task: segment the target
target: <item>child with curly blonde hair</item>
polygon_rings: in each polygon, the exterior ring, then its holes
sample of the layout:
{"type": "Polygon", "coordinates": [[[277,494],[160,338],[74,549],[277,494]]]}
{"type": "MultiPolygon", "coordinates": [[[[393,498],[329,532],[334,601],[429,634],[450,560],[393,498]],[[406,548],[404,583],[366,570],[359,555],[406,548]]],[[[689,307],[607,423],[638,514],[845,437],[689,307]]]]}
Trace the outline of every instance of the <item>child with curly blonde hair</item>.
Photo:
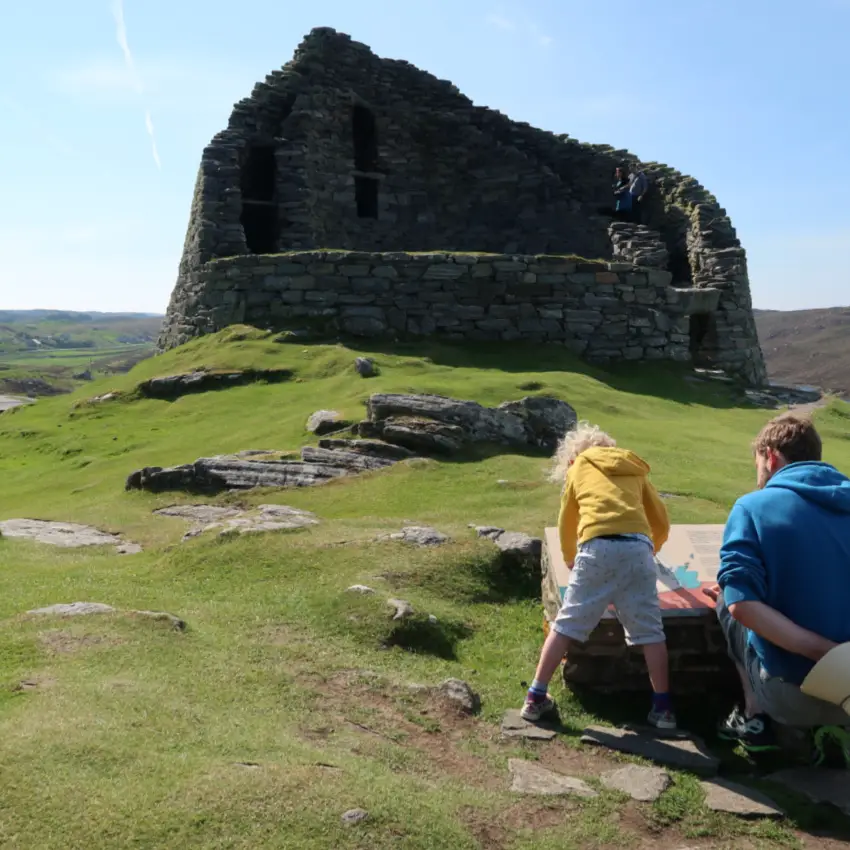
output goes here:
{"type": "Polygon", "coordinates": [[[656,586],[657,575],[654,555],[666,542],[670,528],[666,509],[648,477],[650,466],[633,452],[616,447],[616,441],[598,427],[582,421],[560,443],[553,462],[551,480],[564,484],[558,526],[563,557],[572,570],[562,605],[544,645],[521,716],[534,723],[556,708],[547,687],[572,641],[585,642],[612,603],[624,629],[628,645],[642,647],[653,691],[653,700],[648,722],[659,729],[677,728],[669,693],[668,656],[656,586]]]}

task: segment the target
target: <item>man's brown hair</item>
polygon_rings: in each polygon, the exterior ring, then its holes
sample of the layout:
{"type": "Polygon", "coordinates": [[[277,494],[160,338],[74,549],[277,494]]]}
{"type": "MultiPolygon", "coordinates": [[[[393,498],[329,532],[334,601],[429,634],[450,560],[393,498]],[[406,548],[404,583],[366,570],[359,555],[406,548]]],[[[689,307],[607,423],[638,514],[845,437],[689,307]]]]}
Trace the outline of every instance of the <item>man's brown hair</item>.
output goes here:
{"type": "Polygon", "coordinates": [[[822,457],[822,441],[811,420],[791,413],[785,413],[773,419],[765,425],[754,442],[753,449],[756,454],[764,455],[770,450],[777,452],[789,463],[808,461],[820,461],[822,457]]]}

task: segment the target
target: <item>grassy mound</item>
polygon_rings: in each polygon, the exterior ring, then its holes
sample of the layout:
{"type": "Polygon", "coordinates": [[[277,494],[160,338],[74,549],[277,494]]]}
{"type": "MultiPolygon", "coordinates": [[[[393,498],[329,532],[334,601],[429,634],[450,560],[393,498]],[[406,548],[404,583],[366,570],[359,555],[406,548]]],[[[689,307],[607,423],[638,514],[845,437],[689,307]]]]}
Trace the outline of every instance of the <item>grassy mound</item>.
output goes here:
{"type": "MultiPolygon", "coordinates": [[[[507,847],[620,846],[643,843],[681,844],[700,836],[757,843],[796,843],[796,829],[829,826],[827,815],[797,807],[789,824],[753,825],[705,812],[696,779],[683,774],[656,806],[636,807],[607,792],[587,803],[530,801],[507,793],[506,764],[510,757],[534,757],[563,772],[592,777],[612,764],[579,748],[575,736],[594,716],[556,687],[567,736],[544,749],[501,742],[492,722],[521,699],[541,641],[542,614],[534,586],[503,567],[492,544],[475,539],[467,524],[493,524],[537,535],[555,519],[559,492],[544,480],[545,459],[509,453],[452,462],[416,461],[311,489],[225,495],[216,504],[286,504],[315,512],[322,524],[294,532],[181,540],[188,523],[151,514],[160,507],[197,498],[123,491],[124,478],[133,469],[246,449],[293,450],[312,440],[303,428],[310,412],[327,407],[358,420],[370,392],[434,392],[493,404],[535,393],[558,395],[648,459],[675,521],[721,522],[734,498],[753,484],[749,441],[770,414],[747,407],[729,387],[693,384],[675,367],[593,369],[557,349],[508,346],[457,347],[430,342],[374,351],[286,342],[254,329],[234,328],[143,362],[130,373],[0,416],[0,516],[68,520],[119,533],[145,547],[139,555],[119,556],[111,550],[56,549],[24,541],[0,539],[0,845],[38,847],[507,847]],[[134,391],[145,379],[199,369],[287,369],[294,375],[286,384],[258,383],[166,401],[143,398],[134,391]],[[110,615],[54,621],[24,615],[28,609],[76,600],[104,602],[121,609],[169,610],[189,623],[184,634],[152,622],[110,615]],[[483,698],[481,719],[460,717],[411,684],[434,685],[451,675],[468,680],[483,698]],[[376,539],[404,524],[432,524],[453,538],[446,546],[422,550],[376,539]],[[364,381],[353,371],[353,359],[364,354],[376,359],[382,374],[364,381]],[[395,596],[413,604],[414,617],[394,623],[386,603],[395,596]],[[339,815],[356,806],[371,812],[363,826],[343,828],[339,815]],[[122,394],[112,402],[78,404],[113,390],[122,394]],[[372,587],[371,596],[345,592],[353,583],[372,587]]],[[[836,403],[817,413],[830,462],[850,468],[850,407],[836,403]]],[[[606,706],[602,719],[621,719],[622,706],[606,706]]]]}

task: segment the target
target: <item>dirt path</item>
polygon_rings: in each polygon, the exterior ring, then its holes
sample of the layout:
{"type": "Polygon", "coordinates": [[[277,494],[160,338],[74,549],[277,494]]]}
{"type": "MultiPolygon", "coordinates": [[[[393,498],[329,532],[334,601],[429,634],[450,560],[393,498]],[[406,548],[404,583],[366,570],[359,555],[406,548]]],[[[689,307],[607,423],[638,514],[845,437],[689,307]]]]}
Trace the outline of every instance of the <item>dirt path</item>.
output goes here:
{"type": "Polygon", "coordinates": [[[789,410],[804,416],[812,415],[815,411],[824,407],[828,404],[831,399],[827,396],[823,396],[818,400],[813,402],[787,405],[789,410]]]}

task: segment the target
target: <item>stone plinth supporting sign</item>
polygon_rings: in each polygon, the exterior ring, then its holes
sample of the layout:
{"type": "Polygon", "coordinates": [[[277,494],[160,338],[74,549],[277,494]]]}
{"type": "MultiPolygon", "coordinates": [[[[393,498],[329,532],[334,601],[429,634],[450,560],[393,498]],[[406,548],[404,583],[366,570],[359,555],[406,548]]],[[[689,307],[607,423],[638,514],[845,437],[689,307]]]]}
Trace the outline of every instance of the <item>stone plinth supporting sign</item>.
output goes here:
{"type": "MultiPolygon", "coordinates": [[[[671,688],[674,692],[704,692],[735,685],[736,677],[714,610],[714,602],[703,591],[716,583],[723,525],[673,525],[669,539],[656,558],[658,577],[657,585],[670,658],[671,688]]],[[[564,679],[569,684],[582,685],[598,691],[642,691],[650,688],[641,650],[626,646],[623,630],[610,608],[586,644],[572,644],[564,668],[564,679]]],[[[562,557],[557,528],[546,528],[544,541],[542,593],[547,627],[553,621],[562,602],[571,574],[562,557]]]]}

